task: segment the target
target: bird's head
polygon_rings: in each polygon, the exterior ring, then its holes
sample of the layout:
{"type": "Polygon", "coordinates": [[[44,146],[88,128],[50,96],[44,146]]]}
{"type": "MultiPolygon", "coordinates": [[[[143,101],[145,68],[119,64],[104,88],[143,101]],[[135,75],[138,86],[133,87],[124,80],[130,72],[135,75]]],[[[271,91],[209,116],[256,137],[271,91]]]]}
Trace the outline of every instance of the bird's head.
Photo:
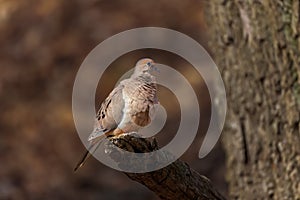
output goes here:
{"type": "Polygon", "coordinates": [[[155,64],[153,60],[149,58],[142,58],[144,59],[140,59],[136,64],[134,74],[135,74],[138,75],[136,74],[150,73],[154,70],[156,70],[155,64]]]}

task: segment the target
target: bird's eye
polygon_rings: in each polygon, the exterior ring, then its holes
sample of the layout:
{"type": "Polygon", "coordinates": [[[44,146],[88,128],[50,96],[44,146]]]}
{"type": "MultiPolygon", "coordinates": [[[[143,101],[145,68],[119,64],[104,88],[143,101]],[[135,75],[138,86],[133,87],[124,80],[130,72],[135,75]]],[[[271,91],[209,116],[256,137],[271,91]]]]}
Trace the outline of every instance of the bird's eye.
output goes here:
{"type": "Polygon", "coordinates": [[[150,67],[151,66],[151,62],[149,62],[146,64],[150,67]]]}

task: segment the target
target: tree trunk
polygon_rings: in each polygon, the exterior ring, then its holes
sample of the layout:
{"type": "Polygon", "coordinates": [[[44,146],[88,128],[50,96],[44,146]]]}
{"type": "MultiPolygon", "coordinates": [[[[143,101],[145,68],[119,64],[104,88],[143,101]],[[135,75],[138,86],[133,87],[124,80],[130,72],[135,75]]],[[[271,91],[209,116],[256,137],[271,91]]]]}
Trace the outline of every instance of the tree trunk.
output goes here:
{"type": "Polygon", "coordinates": [[[299,122],[300,100],[300,52],[300,0],[209,0],[204,7],[209,35],[209,45],[216,63],[220,69],[226,86],[228,105],[227,121],[223,134],[223,143],[227,156],[227,179],[229,183],[230,197],[238,199],[300,199],[300,145],[299,122]]]}

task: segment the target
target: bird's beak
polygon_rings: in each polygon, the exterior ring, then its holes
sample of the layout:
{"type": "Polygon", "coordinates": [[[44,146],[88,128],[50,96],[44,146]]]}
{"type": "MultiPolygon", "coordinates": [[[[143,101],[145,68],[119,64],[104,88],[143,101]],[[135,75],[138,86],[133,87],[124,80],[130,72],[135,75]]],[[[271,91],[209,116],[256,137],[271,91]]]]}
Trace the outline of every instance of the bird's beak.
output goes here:
{"type": "Polygon", "coordinates": [[[160,73],[160,71],[157,67],[156,63],[153,63],[151,66],[151,71],[157,72],[160,73]]]}

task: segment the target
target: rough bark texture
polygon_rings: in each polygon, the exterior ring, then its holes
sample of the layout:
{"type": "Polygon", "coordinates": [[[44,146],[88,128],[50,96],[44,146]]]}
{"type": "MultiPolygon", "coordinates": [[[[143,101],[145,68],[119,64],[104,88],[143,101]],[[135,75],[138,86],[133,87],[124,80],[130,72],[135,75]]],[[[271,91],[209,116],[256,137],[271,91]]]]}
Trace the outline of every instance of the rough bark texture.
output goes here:
{"type": "MultiPolygon", "coordinates": [[[[172,200],[177,199],[182,199],[205,200],[209,199],[214,200],[224,200],[225,198],[217,191],[213,187],[210,181],[205,177],[201,175],[192,169],[185,163],[179,160],[178,160],[166,167],[156,171],[145,173],[125,173],[129,178],[140,183],[144,185],[154,192],[162,199],[172,200]]],[[[117,138],[110,139],[111,142],[120,148],[132,152],[140,153],[143,152],[150,152],[158,149],[157,143],[155,139],[150,140],[150,139],[137,138],[129,135],[125,135],[117,138]]],[[[117,161],[120,157],[118,156],[122,155],[117,148],[110,148],[109,150],[111,158],[117,161]]],[[[133,164],[140,165],[139,161],[135,160],[128,159],[129,163],[127,164],[133,164]]],[[[141,163],[144,165],[146,163],[141,163]]]]}
{"type": "Polygon", "coordinates": [[[227,123],[223,134],[224,138],[223,142],[227,155],[227,179],[229,183],[230,194],[233,199],[300,199],[300,137],[299,133],[300,89],[300,70],[299,66],[300,58],[299,50],[300,46],[300,31],[299,16],[300,4],[299,0],[208,0],[205,7],[207,23],[210,35],[210,46],[214,59],[221,70],[226,87],[228,104],[227,123]]]}

